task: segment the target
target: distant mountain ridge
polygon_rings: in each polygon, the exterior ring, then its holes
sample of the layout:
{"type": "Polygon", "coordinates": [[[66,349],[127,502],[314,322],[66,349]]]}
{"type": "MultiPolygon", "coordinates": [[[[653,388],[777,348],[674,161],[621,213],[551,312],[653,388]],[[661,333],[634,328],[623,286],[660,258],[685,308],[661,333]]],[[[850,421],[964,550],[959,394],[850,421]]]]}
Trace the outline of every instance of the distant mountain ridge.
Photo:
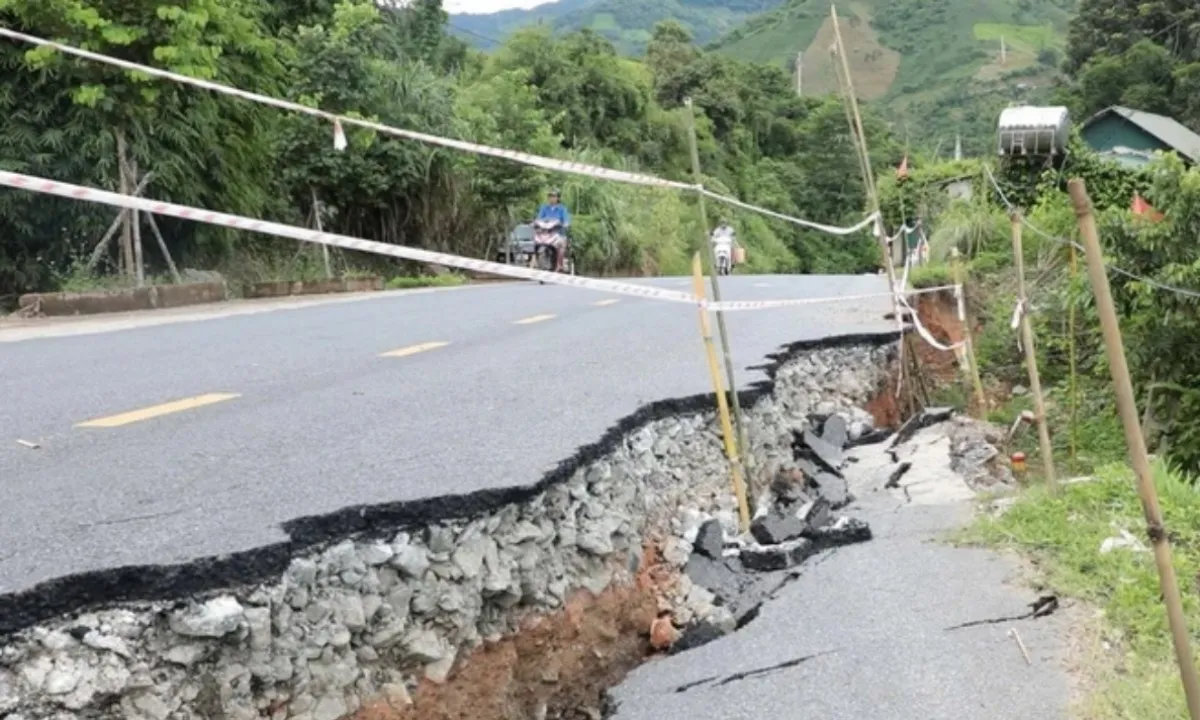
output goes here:
{"type": "MultiPolygon", "coordinates": [[[[947,153],[960,133],[969,154],[994,152],[990,145],[998,112],[1010,102],[1046,102],[1055,81],[1075,0],[838,0],[837,5],[856,90],[862,99],[882,106],[900,134],[931,149],[940,143],[947,153]]],[[[797,55],[802,52],[802,87],[805,94],[825,94],[837,89],[830,52],[833,40],[829,0],[565,0],[528,10],[513,10],[482,16],[453,15],[450,22],[466,39],[487,50],[522,26],[544,22],[560,33],[589,28],[610,39],[623,53],[641,54],[655,24],[670,17],[689,27],[697,44],[742,60],[780,65],[794,72],[797,55]]]]}
{"type": "Polygon", "coordinates": [[[464,40],[484,50],[493,49],[519,28],[543,23],[557,31],[566,32],[590,29],[607,38],[623,53],[637,55],[643,53],[655,24],[668,18],[677,20],[687,28],[699,44],[712,43],[741,25],[748,19],[779,6],[783,0],[729,0],[722,2],[711,0],[562,0],[528,9],[512,9],[484,15],[455,14],[450,17],[451,28],[464,40]]]}

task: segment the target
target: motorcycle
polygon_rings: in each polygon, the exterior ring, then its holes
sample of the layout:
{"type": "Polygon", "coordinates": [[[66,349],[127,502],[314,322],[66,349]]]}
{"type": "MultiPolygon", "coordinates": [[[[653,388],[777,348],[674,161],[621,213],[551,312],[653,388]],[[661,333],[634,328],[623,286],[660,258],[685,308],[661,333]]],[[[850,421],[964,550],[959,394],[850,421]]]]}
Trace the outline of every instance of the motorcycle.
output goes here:
{"type": "Polygon", "coordinates": [[[715,250],[716,264],[717,273],[720,275],[730,275],[732,271],[732,251],[728,248],[721,247],[715,250]]]}
{"type": "Polygon", "coordinates": [[[569,249],[562,225],[559,221],[550,219],[535,220],[533,224],[534,232],[534,251],[530,259],[532,268],[549,272],[554,272],[556,268],[556,254],[559,250],[558,245],[562,245],[561,251],[566,254],[563,264],[563,271],[567,274],[574,274],[574,266],[569,254],[569,249]]]}

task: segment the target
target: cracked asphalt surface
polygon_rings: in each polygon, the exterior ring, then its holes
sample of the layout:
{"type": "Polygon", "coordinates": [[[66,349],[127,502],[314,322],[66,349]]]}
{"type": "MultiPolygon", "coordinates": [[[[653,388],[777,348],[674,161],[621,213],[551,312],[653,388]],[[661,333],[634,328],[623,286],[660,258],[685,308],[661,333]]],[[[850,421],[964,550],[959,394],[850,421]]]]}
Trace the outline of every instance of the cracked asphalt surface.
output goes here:
{"type": "MultiPolygon", "coordinates": [[[[615,296],[566,288],[518,283],[263,304],[246,303],[81,320],[0,324],[0,570],[0,595],[62,575],[134,564],[175,563],[284,540],[279,522],[351,506],[529,484],[646,402],[711,391],[694,307],[630,298],[600,305],[615,296]],[[110,427],[76,427],[80,422],[140,411],[110,427]],[[448,343],[401,357],[380,357],[382,352],[448,343]],[[192,398],[186,409],[162,410],[162,404],[192,398]],[[232,394],[206,405],[194,399],[216,393],[232,394]]],[[[880,300],[734,313],[727,315],[741,385],[764,379],[762,371],[746,370],[786,343],[837,335],[895,330],[883,317],[891,304],[880,300]]],[[[869,276],[736,276],[724,280],[725,299],[843,296],[887,292],[884,278],[869,276]]],[[[664,278],[646,282],[677,290],[691,287],[688,278],[664,278]]]]}
{"type": "Polygon", "coordinates": [[[1071,691],[1065,669],[1068,621],[1064,614],[948,630],[963,623],[1021,615],[1037,595],[1014,582],[1018,570],[1011,560],[988,551],[953,547],[938,540],[972,518],[972,491],[949,469],[949,446],[939,426],[918,432],[913,467],[894,491],[871,486],[871,468],[883,463],[883,444],[854,451],[863,459],[845,472],[859,500],[842,512],[869,521],[876,536],[871,542],[834,549],[805,563],[802,575],[764,603],[759,618],[740,630],[703,647],[641,666],[610,694],[618,704],[612,720],[661,720],[799,718],[830,720],[1025,720],[1066,716],[1071,691]],[[1016,628],[1032,658],[1028,665],[1008,630],[1016,628]]]}

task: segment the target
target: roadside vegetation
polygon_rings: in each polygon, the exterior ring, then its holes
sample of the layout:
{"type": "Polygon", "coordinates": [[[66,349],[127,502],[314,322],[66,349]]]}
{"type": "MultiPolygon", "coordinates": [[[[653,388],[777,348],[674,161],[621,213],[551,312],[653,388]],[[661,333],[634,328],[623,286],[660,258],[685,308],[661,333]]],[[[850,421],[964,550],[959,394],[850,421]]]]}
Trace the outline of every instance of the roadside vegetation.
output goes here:
{"type": "MultiPolygon", "coordinates": [[[[437,0],[385,8],[367,0],[204,0],[185,9],[151,0],[3,0],[0,21],[7,27],[255,91],[428,133],[691,181],[686,98],[694,98],[705,186],[759,205],[825,223],[844,224],[862,219],[865,197],[842,108],[834,98],[797,98],[784,68],[750,64],[699,49],[677,22],[655,26],[642,61],[621,57],[610,42],[589,31],[553,37],[546,28],[525,29],[486,55],[447,34],[446,16],[437,0]]],[[[314,197],[320,200],[323,228],[331,232],[476,257],[492,257],[513,226],[530,218],[551,187],[560,187],[575,217],[574,238],[580,272],[601,275],[687,272],[690,255],[705,239],[694,197],[575,176],[564,177],[505,161],[455,152],[347,128],[348,149],[335,151],[332,128],[323,122],[7,42],[1,47],[0,164],[7,169],[100,188],[118,188],[117,137],[123,138],[139,174],[154,173],[145,194],[158,199],[311,227],[314,197]]],[[[115,274],[115,241],[95,274],[80,269],[115,215],[107,208],[19,192],[3,192],[0,203],[0,305],[12,305],[18,293],[87,286],[89,277],[115,274]]],[[[321,253],[287,241],[159,218],[167,244],[179,267],[214,270],[237,280],[322,277],[321,253]]],[[[875,268],[875,251],[866,235],[832,241],[827,236],[708,202],[709,224],[728,216],[748,250],[748,272],[861,271],[875,268]]],[[[336,253],[335,273],[419,276],[421,268],[354,253],[336,253]]],[[[874,163],[880,169],[897,164],[902,150],[878,116],[867,113],[874,163]]],[[[147,232],[145,254],[152,276],[166,271],[156,245],[147,232]]]]}

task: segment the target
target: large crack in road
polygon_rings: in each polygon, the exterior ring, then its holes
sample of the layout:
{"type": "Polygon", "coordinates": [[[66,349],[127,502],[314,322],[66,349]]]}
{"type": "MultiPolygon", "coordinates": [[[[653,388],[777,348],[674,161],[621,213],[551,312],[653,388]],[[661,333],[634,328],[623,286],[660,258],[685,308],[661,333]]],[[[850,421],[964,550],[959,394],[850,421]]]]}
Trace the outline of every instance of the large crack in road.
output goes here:
{"type": "MultiPolygon", "coordinates": [[[[425,699],[453,695],[458,681],[506,646],[529,663],[531,623],[580,633],[578,617],[604,618],[603,601],[633,610],[652,597],[699,623],[717,620],[718,605],[670,596],[665,586],[675,567],[655,538],[672,537],[673,527],[703,512],[736,533],[725,461],[709,395],[648,405],[572,456],[535,485],[420,501],[356,507],[285,523],[288,542],[180,565],[127,567],[60,578],[0,599],[0,712],[15,720],[75,717],[186,718],[275,716],[325,720],[378,710],[380,701],[410,713],[425,699]]],[[[876,393],[895,343],[894,333],[795,344],[772,358],[767,382],[741,395],[760,477],[773,478],[794,464],[794,432],[807,428],[810,413],[842,413],[864,426],[870,419],[860,408],[876,393]]],[[[590,633],[594,661],[574,663],[595,676],[597,694],[628,670],[630,622],[612,618],[590,633]]],[[[532,717],[574,708],[568,674],[549,674],[541,681],[548,691],[519,695],[513,700],[535,704],[480,717],[532,717]]],[[[813,554],[824,541],[812,533],[806,540],[813,554]]],[[[786,576],[775,579],[767,594],[786,584],[786,576]]],[[[645,646],[646,625],[633,634],[645,646]]],[[[439,717],[436,706],[418,716],[439,717]]]]}

